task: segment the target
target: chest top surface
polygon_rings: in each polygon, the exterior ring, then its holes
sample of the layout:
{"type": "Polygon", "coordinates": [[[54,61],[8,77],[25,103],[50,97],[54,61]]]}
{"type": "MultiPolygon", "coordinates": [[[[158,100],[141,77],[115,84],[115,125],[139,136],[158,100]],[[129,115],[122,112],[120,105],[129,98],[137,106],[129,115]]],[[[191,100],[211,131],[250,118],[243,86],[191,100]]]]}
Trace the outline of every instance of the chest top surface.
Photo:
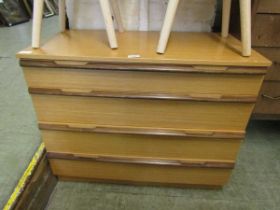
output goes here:
{"type": "Polygon", "coordinates": [[[121,64],[125,64],[154,65],[173,65],[212,66],[257,67],[267,67],[271,65],[270,61],[254,50],[251,57],[243,57],[240,55],[241,45],[240,41],[231,36],[227,38],[221,38],[219,34],[211,33],[196,33],[174,32],[171,36],[166,53],[163,55],[156,54],[156,49],[159,33],[157,32],[126,32],[118,34],[119,49],[114,50],[110,49],[108,45],[105,31],[98,31],[82,30],[77,31],[73,30],[58,34],[53,38],[41,46],[41,49],[33,49],[30,47],[19,52],[16,56],[22,60],[35,60],[68,61],[99,62],[121,64]]]}

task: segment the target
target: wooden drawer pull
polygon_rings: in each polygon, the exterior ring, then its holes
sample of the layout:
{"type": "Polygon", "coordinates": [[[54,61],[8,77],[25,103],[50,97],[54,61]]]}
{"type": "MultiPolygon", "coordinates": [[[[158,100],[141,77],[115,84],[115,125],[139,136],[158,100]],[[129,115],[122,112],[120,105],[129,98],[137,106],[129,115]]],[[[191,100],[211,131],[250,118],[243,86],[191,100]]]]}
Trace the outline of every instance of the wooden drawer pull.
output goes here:
{"type": "Polygon", "coordinates": [[[263,97],[267,99],[274,100],[280,100],[280,96],[276,96],[276,97],[264,94],[262,94],[262,98],[263,97]]]}
{"type": "Polygon", "coordinates": [[[230,68],[229,67],[221,66],[193,66],[194,69],[204,71],[218,71],[218,72],[222,71],[226,71],[230,68]]]}
{"type": "Polygon", "coordinates": [[[218,168],[233,169],[235,165],[235,161],[228,161],[224,160],[218,161],[209,160],[205,160],[177,159],[179,160],[173,159],[155,159],[148,157],[133,157],[125,156],[127,157],[117,156],[100,155],[92,154],[80,154],[66,153],[52,152],[48,152],[46,156],[50,159],[61,159],[68,160],[89,161],[93,161],[113,163],[137,164],[145,165],[164,166],[190,167],[197,168],[218,168]]]}
{"type": "Polygon", "coordinates": [[[193,130],[187,129],[183,130],[173,129],[164,129],[152,128],[130,127],[104,126],[100,126],[89,124],[58,123],[48,122],[44,122],[40,121],[39,124],[39,128],[43,130],[71,131],[82,132],[102,133],[119,134],[141,135],[160,136],[165,136],[188,137],[193,137],[216,138],[221,138],[240,139],[244,139],[244,131],[234,131],[222,130],[218,131],[214,130],[193,130]]]}
{"type": "Polygon", "coordinates": [[[85,62],[81,61],[54,61],[55,64],[63,66],[84,66],[88,64],[88,62],[84,61],[85,62]]]}

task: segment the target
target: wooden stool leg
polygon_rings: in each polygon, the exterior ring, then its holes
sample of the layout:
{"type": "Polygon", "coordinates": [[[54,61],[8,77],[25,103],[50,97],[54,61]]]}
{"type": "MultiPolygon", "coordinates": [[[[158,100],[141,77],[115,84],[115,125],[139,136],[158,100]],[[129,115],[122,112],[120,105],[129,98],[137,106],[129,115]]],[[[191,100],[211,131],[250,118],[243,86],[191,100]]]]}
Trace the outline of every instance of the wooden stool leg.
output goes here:
{"type": "Polygon", "coordinates": [[[119,7],[118,2],[117,0],[110,0],[110,1],[112,8],[113,12],[118,28],[119,32],[124,32],[124,29],[122,20],[119,7]]]}
{"type": "Polygon", "coordinates": [[[110,47],[113,49],[118,48],[118,46],[115,31],[113,22],[112,17],[109,0],[99,0],[99,2],[101,6],[101,8],[105,23],[107,34],[109,41],[110,47]]]}
{"type": "Polygon", "coordinates": [[[66,27],[66,5],[65,0],[59,0],[59,18],[60,28],[61,32],[65,31],[66,27]]]}
{"type": "Polygon", "coordinates": [[[229,29],[230,19],[231,8],[232,0],[223,0],[223,4],[222,19],[222,37],[228,37],[229,33],[229,29]]]}
{"type": "Polygon", "coordinates": [[[41,27],[42,23],[43,10],[43,6],[44,0],[35,0],[34,3],[33,14],[33,18],[32,35],[32,48],[39,48],[40,46],[41,27]]]}
{"type": "Polygon", "coordinates": [[[163,54],[165,52],[168,41],[171,31],[173,23],[176,13],[179,2],[179,0],[170,0],[168,4],[168,5],[164,21],[160,36],[160,37],[157,49],[157,53],[163,54]]]}
{"type": "Polygon", "coordinates": [[[241,30],[242,48],[242,55],[245,56],[250,56],[251,54],[251,0],[240,0],[240,6],[241,24],[241,30]]]}

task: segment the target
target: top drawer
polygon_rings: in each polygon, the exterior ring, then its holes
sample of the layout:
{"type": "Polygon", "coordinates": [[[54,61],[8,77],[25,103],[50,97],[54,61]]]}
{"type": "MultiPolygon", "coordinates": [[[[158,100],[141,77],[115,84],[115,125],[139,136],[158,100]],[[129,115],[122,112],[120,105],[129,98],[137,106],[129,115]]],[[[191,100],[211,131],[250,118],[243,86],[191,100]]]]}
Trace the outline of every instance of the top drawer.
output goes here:
{"type": "Polygon", "coordinates": [[[24,74],[31,93],[39,93],[84,96],[100,96],[132,98],[151,98],[170,99],[189,100],[224,101],[254,101],[257,96],[263,79],[263,75],[220,74],[200,73],[168,72],[138,71],[97,70],[78,69],[54,68],[24,67],[24,74]]]}

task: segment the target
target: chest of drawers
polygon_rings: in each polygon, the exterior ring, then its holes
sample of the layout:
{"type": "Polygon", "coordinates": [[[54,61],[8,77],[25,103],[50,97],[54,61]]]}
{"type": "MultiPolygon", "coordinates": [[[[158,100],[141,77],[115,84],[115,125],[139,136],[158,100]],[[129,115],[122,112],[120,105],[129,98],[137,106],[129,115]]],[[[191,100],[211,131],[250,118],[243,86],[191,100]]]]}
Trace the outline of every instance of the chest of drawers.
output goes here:
{"type": "Polygon", "coordinates": [[[101,31],[70,31],[58,35],[37,50],[26,49],[18,53],[37,115],[39,125],[53,173],[63,179],[88,180],[98,180],[114,182],[182,186],[220,187],[226,184],[234,167],[238,151],[245,134],[247,124],[255,104],[265,74],[270,62],[255,51],[250,58],[240,57],[240,42],[233,38],[221,39],[218,35],[210,33],[174,33],[171,38],[169,48],[165,55],[157,55],[154,50],[158,37],[157,33],[149,32],[126,32],[119,35],[120,49],[113,51],[106,47],[105,33],[101,31]]]}

